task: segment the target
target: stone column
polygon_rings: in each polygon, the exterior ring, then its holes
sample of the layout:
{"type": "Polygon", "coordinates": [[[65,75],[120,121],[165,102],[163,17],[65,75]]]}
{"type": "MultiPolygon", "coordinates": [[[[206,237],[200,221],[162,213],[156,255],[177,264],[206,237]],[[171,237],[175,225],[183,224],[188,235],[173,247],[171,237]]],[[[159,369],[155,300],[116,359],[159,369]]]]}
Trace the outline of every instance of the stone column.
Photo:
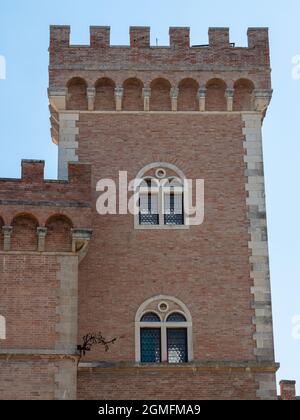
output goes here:
{"type": "Polygon", "coordinates": [[[233,110],[234,92],[234,89],[228,88],[226,91],[225,95],[227,100],[227,110],[228,112],[232,112],[233,110]]]}
{"type": "Polygon", "coordinates": [[[11,237],[13,229],[11,226],[3,226],[2,229],[4,236],[4,250],[5,252],[9,252],[11,249],[11,237]]]}
{"type": "Polygon", "coordinates": [[[90,111],[94,111],[95,102],[96,90],[95,88],[87,88],[88,107],[89,112],[90,111]]]}
{"type": "Polygon", "coordinates": [[[143,90],[144,106],[144,110],[145,112],[149,112],[150,110],[150,106],[151,92],[151,88],[144,88],[143,90]]]}
{"type": "Polygon", "coordinates": [[[205,112],[206,108],[206,91],[207,91],[205,87],[201,87],[198,92],[199,104],[199,111],[201,112],[205,112]]]}
{"type": "Polygon", "coordinates": [[[173,87],[170,92],[171,100],[171,107],[173,112],[175,112],[177,111],[178,99],[179,89],[175,87],[173,87]]]}
{"type": "Polygon", "coordinates": [[[45,227],[39,227],[37,228],[38,240],[38,252],[44,252],[45,250],[45,240],[47,233],[47,228],[45,227]]]}
{"type": "Polygon", "coordinates": [[[124,90],[121,86],[119,86],[115,88],[115,93],[116,107],[116,111],[122,111],[122,102],[123,98],[124,90]]]}

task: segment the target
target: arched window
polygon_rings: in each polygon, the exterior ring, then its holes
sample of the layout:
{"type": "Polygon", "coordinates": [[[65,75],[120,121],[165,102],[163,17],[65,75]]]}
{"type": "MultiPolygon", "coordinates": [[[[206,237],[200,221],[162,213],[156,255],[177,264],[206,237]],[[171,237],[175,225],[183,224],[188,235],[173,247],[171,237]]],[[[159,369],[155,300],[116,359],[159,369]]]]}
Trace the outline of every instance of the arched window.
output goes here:
{"type": "Polygon", "coordinates": [[[192,321],[190,313],[187,308],[182,302],[175,298],[166,296],[160,296],[147,300],[139,309],[136,316],[136,362],[141,363],[162,363],[179,364],[191,362],[193,360],[192,341],[192,321]]]}
{"type": "Polygon", "coordinates": [[[137,186],[139,199],[137,204],[138,206],[138,217],[136,220],[136,228],[147,229],[152,228],[176,228],[185,227],[184,196],[184,182],[185,178],[184,174],[173,165],[164,163],[155,163],[149,165],[140,172],[137,177],[138,184],[137,186]]]}

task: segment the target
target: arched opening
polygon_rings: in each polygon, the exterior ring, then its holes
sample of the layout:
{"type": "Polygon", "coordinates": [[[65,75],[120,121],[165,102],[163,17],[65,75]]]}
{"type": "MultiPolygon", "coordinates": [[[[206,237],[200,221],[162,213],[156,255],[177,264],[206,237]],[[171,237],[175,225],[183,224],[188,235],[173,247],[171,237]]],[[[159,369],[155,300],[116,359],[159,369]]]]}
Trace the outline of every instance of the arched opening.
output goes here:
{"type": "Polygon", "coordinates": [[[37,251],[38,241],[37,228],[39,225],[38,221],[32,216],[27,214],[23,214],[14,218],[12,225],[13,228],[11,240],[11,251],[37,251]]]}
{"type": "Polygon", "coordinates": [[[88,108],[87,93],[87,85],[84,79],[80,78],[77,77],[70,80],[67,86],[68,88],[67,106],[67,110],[87,110],[88,108]]]}
{"type": "Polygon", "coordinates": [[[4,223],[4,222],[2,218],[0,216],[0,250],[3,250],[4,244],[4,237],[2,227],[3,229],[4,223]]]}
{"type": "Polygon", "coordinates": [[[107,78],[103,78],[99,80],[98,81],[95,86],[96,91],[95,104],[95,110],[98,111],[115,111],[116,107],[115,102],[115,84],[111,79],[107,78]]]}
{"type": "Polygon", "coordinates": [[[141,305],[137,312],[135,320],[136,354],[136,363],[142,363],[153,364],[160,363],[179,364],[193,361],[192,317],[187,307],[179,300],[174,297],[168,296],[157,296],[149,299],[141,305]]]}
{"type": "Polygon", "coordinates": [[[185,192],[184,185],[185,175],[176,166],[168,163],[161,162],[158,162],[148,165],[139,172],[136,178],[140,182],[136,186],[136,190],[138,197],[137,210],[135,218],[135,229],[151,229],[182,228],[186,226],[186,215],[184,209],[184,204],[185,192]]]}
{"type": "Polygon", "coordinates": [[[72,248],[72,239],[71,235],[72,223],[66,216],[60,215],[56,215],[51,217],[46,223],[47,233],[45,244],[45,248],[47,252],[71,252],[72,248]]]}
{"type": "Polygon", "coordinates": [[[144,110],[143,87],[143,83],[139,80],[135,78],[131,78],[131,79],[126,80],[123,85],[124,90],[123,103],[123,110],[128,111],[142,111],[144,110]]]}
{"type": "Polygon", "coordinates": [[[234,102],[233,107],[234,111],[252,111],[253,109],[253,103],[254,85],[252,81],[245,79],[240,79],[235,83],[234,88],[234,102]]]}
{"type": "Polygon", "coordinates": [[[206,111],[226,111],[227,109],[227,101],[225,96],[226,90],[227,87],[225,82],[223,80],[219,79],[213,79],[209,81],[208,82],[206,86],[207,91],[206,92],[206,111]]]}
{"type": "Polygon", "coordinates": [[[178,107],[178,111],[198,111],[199,109],[199,104],[198,95],[199,85],[195,80],[191,79],[185,79],[180,82],[179,86],[178,107]]]}
{"type": "Polygon", "coordinates": [[[171,111],[171,98],[170,93],[171,89],[171,85],[169,81],[165,79],[160,78],[155,80],[151,83],[151,92],[150,107],[150,111],[171,111]]]}

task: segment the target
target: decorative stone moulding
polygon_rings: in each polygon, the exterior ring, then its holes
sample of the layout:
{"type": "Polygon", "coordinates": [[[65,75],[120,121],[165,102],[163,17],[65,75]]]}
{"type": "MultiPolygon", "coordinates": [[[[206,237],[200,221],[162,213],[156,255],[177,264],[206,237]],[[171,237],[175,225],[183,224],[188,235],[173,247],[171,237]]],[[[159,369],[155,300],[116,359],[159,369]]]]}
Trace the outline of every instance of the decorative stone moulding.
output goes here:
{"type": "Polygon", "coordinates": [[[92,230],[90,229],[72,229],[72,252],[74,253],[78,253],[79,255],[79,262],[81,262],[87,254],[88,248],[89,243],[92,236],[92,230]]]}

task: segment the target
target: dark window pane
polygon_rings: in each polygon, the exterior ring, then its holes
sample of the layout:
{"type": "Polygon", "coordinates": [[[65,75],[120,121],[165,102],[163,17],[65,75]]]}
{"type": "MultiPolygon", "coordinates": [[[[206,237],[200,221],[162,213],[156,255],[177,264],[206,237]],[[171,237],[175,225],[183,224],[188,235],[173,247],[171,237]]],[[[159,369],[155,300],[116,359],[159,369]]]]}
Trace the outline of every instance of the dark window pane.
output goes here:
{"type": "Polygon", "coordinates": [[[161,329],[141,329],[141,363],[161,363],[161,329]]]}
{"type": "Polygon", "coordinates": [[[139,221],[140,225],[158,225],[159,223],[159,215],[157,214],[140,214],[139,217],[139,221]]]}
{"type": "Polygon", "coordinates": [[[154,313],[148,313],[146,314],[142,317],[141,322],[161,322],[161,321],[158,315],[154,313]]]}
{"type": "Polygon", "coordinates": [[[168,317],[167,322],[187,322],[187,321],[184,315],[183,315],[179,313],[174,313],[172,314],[168,317]]]}
{"type": "Polygon", "coordinates": [[[170,195],[166,194],[165,197],[165,225],[184,225],[184,203],[183,196],[184,195],[171,193],[170,195]]]}
{"type": "Polygon", "coordinates": [[[147,194],[141,195],[139,202],[140,213],[139,216],[139,221],[140,225],[158,225],[159,223],[158,204],[158,199],[157,195],[151,195],[151,193],[147,194]]]}
{"type": "Polygon", "coordinates": [[[187,329],[167,329],[168,352],[168,363],[172,364],[188,363],[187,344],[187,329]]]}

